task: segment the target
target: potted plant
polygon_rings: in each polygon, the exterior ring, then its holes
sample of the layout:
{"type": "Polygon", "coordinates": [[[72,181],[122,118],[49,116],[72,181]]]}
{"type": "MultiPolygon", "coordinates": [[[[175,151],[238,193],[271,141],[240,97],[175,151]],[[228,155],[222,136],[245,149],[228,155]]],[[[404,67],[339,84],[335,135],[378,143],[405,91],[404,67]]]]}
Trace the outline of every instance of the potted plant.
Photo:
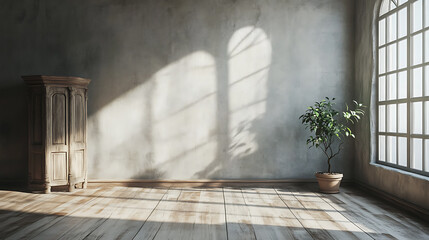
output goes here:
{"type": "Polygon", "coordinates": [[[350,109],[346,103],[346,109],[340,116],[340,112],[333,107],[335,98],[329,99],[327,96],[324,100],[317,102],[312,106],[308,107],[305,113],[299,117],[305,127],[311,131],[312,135],[307,140],[307,145],[321,149],[327,159],[328,167],[326,172],[318,172],[315,174],[319,184],[320,190],[325,193],[338,193],[340,184],[343,174],[334,172],[332,172],[331,164],[331,160],[339,154],[342,149],[345,137],[349,137],[356,138],[349,126],[357,122],[364,113],[364,106],[360,103],[353,101],[355,105],[354,109],[350,109]],[[333,144],[338,141],[338,145],[333,144]]]}

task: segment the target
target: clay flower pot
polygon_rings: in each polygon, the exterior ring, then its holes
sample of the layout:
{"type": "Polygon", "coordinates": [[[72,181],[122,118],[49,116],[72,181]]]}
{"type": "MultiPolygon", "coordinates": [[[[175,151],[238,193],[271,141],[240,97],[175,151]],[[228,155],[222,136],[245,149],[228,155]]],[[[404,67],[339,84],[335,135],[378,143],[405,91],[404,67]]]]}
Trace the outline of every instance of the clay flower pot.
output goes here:
{"type": "Polygon", "coordinates": [[[339,191],[340,184],[343,177],[343,174],[337,173],[323,173],[319,172],[315,174],[315,175],[318,181],[319,187],[322,193],[338,193],[339,191]]]}

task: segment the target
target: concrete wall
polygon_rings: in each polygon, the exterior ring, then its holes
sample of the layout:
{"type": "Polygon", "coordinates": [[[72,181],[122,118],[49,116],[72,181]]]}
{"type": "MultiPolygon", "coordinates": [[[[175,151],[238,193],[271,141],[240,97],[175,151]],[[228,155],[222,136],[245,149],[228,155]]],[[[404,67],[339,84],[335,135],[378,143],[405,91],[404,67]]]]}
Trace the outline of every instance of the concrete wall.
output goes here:
{"type": "MultiPolygon", "coordinates": [[[[327,169],[324,157],[319,151],[306,149],[305,140],[308,134],[297,119],[309,105],[326,96],[337,97],[340,103],[351,100],[354,75],[354,0],[228,0],[202,1],[180,0],[132,0],[24,1],[2,0],[0,28],[0,113],[0,179],[26,178],[26,120],[25,87],[19,76],[29,74],[70,75],[93,79],[89,89],[88,123],[89,177],[107,179],[146,178],[178,179],[313,178],[313,172],[327,169]]],[[[352,177],[353,145],[348,142],[345,150],[334,162],[334,170],[344,172],[347,179],[352,177]]]]}
{"type": "Polygon", "coordinates": [[[356,158],[355,165],[355,177],[359,181],[414,204],[429,209],[429,178],[395,169],[375,164],[376,156],[375,129],[376,125],[375,112],[375,65],[376,57],[374,49],[374,43],[376,35],[376,18],[380,2],[372,0],[357,1],[356,8],[356,53],[355,68],[356,78],[355,87],[357,96],[355,97],[371,108],[370,114],[366,115],[361,124],[359,124],[356,130],[358,133],[355,145],[355,154],[356,158]]]}

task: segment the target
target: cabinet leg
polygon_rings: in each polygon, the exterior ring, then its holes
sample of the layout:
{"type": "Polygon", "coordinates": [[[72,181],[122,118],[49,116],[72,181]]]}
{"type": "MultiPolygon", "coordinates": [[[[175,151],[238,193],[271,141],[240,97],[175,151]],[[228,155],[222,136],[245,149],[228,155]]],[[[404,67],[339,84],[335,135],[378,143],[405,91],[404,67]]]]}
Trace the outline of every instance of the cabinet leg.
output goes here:
{"type": "Polygon", "coordinates": [[[68,187],[68,192],[73,192],[74,190],[74,183],[70,183],[68,187]]]}
{"type": "Polygon", "coordinates": [[[85,180],[82,184],[82,188],[85,189],[87,188],[87,183],[88,185],[86,178],[85,180]]]}
{"type": "Polygon", "coordinates": [[[45,184],[44,193],[47,194],[51,192],[51,188],[50,184],[45,184]]]}

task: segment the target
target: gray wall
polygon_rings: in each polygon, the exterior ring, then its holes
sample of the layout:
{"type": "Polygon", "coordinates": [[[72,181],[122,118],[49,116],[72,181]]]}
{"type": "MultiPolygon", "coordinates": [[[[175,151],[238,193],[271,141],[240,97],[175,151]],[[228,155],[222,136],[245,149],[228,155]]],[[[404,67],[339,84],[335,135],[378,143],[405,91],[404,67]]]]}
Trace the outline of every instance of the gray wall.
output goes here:
{"type": "MultiPolygon", "coordinates": [[[[159,0],[126,0],[28,1],[2,0],[0,28],[0,164],[0,179],[26,178],[26,120],[25,87],[19,76],[29,74],[70,75],[90,78],[88,120],[89,177],[101,179],[152,178],[174,179],[313,178],[313,172],[327,169],[324,157],[319,151],[306,149],[305,140],[308,135],[297,118],[309,105],[326,96],[337,97],[340,103],[351,100],[354,75],[354,24],[355,2],[351,0],[219,0],[215,1],[159,0]]],[[[345,151],[334,162],[334,170],[344,172],[347,179],[352,177],[353,145],[348,141],[345,151]]]]}
{"type": "Polygon", "coordinates": [[[356,78],[355,87],[357,96],[355,97],[366,105],[371,107],[371,112],[365,116],[364,120],[356,129],[358,133],[355,145],[355,154],[356,158],[355,165],[355,176],[357,180],[412,203],[420,206],[429,209],[429,180],[428,178],[375,164],[376,155],[375,132],[376,121],[375,116],[375,59],[374,44],[376,33],[375,26],[378,9],[380,2],[372,0],[357,1],[356,8],[356,55],[355,66],[356,78]]]}

